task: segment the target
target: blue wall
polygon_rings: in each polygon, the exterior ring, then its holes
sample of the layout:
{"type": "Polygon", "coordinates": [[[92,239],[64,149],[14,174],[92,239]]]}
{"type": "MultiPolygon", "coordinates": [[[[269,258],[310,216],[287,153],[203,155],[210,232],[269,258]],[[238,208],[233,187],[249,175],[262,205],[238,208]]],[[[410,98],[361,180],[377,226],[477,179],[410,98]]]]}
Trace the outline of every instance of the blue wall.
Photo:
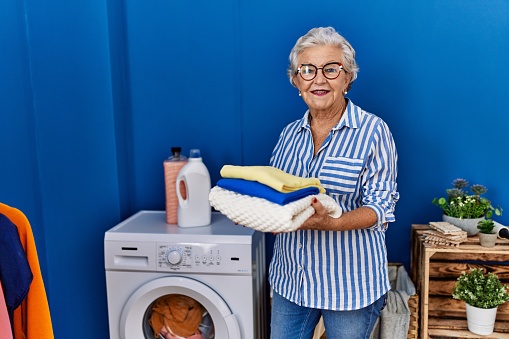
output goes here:
{"type": "MultiPolygon", "coordinates": [[[[108,338],[107,312],[103,255],[103,232],[140,209],[164,209],[163,161],[172,146],[181,145],[187,154],[190,148],[200,148],[215,183],[222,164],[265,165],[283,125],[302,116],[306,108],[285,76],[288,54],[296,39],[312,27],[333,25],[356,47],[361,72],[349,96],[355,103],[385,119],[392,129],[399,151],[399,190],[402,196],[397,208],[397,220],[388,231],[389,260],[408,264],[410,224],[440,220],[440,211],[430,203],[458,176],[489,187],[488,198],[509,210],[509,165],[507,128],[508,124],[509,72],[506,61],[509,50],[509,4],[506,0],[382,1],[333,2],[319,5],[300,0],[266,1],[228,0],[217,2],[199,0],[194,2],[113,0],[59,1],[6,0],[0,3],[0,201],[23,210],[32,223],[50,303],[56,338],[67,337],[71,323],[74,338],[108,338]],[[80,310],[77,318],[69,309],[80,310]]],[[[497,220],[509,225],[508,213],[497,220]]]]}

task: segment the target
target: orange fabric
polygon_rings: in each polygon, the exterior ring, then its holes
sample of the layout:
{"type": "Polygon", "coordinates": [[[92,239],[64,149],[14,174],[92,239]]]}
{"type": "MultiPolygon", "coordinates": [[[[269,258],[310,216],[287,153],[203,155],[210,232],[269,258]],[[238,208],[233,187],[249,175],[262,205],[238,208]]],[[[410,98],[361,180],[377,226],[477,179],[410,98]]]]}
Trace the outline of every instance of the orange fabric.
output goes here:
{"type": "Polygon", "coordinates": [[[17,308],[14,313],[14,322],[13,326],[15,339],[54,339],[53,331],[49,307],[46,293],[39,264],[36,246],[30,224],[25,215],[19,210],[4,204],[0,202],[0,212],[10,219],[17,227],[21,243],[25,251],[31,269],[33,274],[33,280],[27,296],[20,307],[17,308]]]}
{"type": "Polygon", "coordinates": [[[177,294],[170,294],[157,299],[152,309],[153,311],[149,322],[154,332],[154,337],[158,338],[162,328],[169,327],[172,333],[178,336],[186,338],[196,334],[202,319],[203,314],[205,310],[201,304],[191,297],[177,294]]]}

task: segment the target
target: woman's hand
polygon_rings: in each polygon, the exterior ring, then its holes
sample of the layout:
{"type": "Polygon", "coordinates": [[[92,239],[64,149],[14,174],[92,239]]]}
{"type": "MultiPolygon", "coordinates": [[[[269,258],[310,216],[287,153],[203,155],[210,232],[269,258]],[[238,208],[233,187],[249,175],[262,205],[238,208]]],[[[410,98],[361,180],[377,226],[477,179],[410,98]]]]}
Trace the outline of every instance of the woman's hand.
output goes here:
{"type": "Polygon", "coordinates": [[[306,229],[315,230],[334,230],[334,226],[333,223],[334,219],[328,215],[328,213],[324,206],[315,197],[312,201],[311,206],[315,209],[315,213],[307,220],[301,225],[300,230],[308,230],[306,229]]]}
{"type": "Polygon", "coordinates": [[[310,217],[299,229],[302,230],[312,230],[335,231],[343,231],[366,228],[374,225],[377,221],[377,215],[370,207],[360,207],[351,211],[345,212],[338,218],[333,218],[329,216],[324,206],[315,198],[312,202],[311,206],[315,209],[315,214],[310,217]]]}

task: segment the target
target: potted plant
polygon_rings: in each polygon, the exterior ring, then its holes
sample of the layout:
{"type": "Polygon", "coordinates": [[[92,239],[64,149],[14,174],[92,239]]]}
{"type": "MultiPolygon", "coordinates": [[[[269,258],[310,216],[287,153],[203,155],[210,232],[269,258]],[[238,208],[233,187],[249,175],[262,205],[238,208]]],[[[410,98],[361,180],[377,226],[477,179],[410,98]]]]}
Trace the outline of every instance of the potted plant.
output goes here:
{"type": "Polygon", "coordinates": [[[493,207],[490,200],[480,196],[488,191],[484,185],[475,184],[470,186],[470,191],[474,194],[468,194],[466,189],[470,184],[464,179],[458,178],[453,181],[453,187],[446,190],[447,197],[434,198],[432,203],[442,209],[443,213],[443,220],[452,224],[462,229],[467,232],[469,236],[479,233],[479,229],[477,228],[478,222],[485,218],[490,219],[494,214],[498,216],[502,215],[502,207],[493,207]]]}
{"type": "Polygon", "coordinates": [[[479,220],[477,227],[479,230],[479,239],[481,246],[488,247],[494,247],[498,236],[494,231],[495,224],[494,224],[493,220],[489,219],[484,219],[480,221],[479,220]]]}
{"type": "Polygon", "coordinates": [[[484,269],[478,268],[473,268],[467,273],[463,271],[452,290],[452,298],[465,301],[468,326],[469,331],[482,335],[490,335],[493,331],[498,306],[509,300],[509,294],[505,285],[501,283],[497,275],[490,272],[484,275],[484,269]]]}

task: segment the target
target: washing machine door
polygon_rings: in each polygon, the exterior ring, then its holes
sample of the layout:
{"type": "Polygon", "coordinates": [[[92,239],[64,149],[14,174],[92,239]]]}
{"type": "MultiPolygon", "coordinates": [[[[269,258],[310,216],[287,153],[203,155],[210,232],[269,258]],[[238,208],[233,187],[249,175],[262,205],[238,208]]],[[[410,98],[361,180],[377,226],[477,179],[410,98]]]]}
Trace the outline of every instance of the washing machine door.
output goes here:
{"type": "Polygon", "coordinates": [[[120,338],[127,339],[154,338],[153,334],[150,335],[146,333],[146,315],[154,301],[163,296],[171,294],[178,294],[187,296],[193,298],[201,304],[205,308],[212,320],[213,328],[215,334],[214,338],[221,339],[237,339],[241,338],[239,326],[237,319],[228,306],[224,301],[216,292],[206,285],[196,280],[184,277],[172,276],[153,280],[143,285],[134,292],[128,300],[122,311],[120,322],[120,338]]]}

